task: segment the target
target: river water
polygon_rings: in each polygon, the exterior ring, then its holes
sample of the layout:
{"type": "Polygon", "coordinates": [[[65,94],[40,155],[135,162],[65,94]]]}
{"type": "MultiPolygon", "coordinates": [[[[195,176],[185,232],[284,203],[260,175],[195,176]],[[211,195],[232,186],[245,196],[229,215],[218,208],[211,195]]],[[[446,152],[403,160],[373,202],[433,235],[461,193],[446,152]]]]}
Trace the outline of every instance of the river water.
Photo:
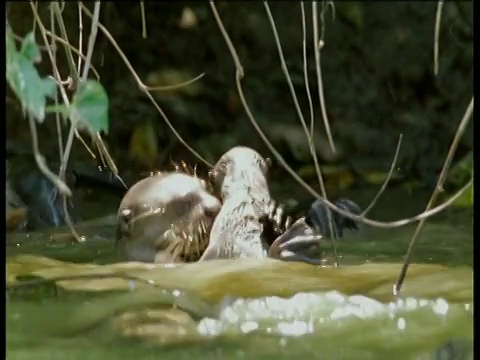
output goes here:
{"type": "MultiPolygon", "coordinates": [[[[364,227],[337,242],[341,266],[335,269],[329,265],[333,257],[329,240],[325,242],[325,266],[316,267],[270,260],[243,259],[174,266],[127,263],[116,263],[113,252],[114,228],[111,215],[77,228],[87,240],[81,244],[71,244],[65,229],[34,234],[7,234],[7,285],[18,281],[79,275],[84,278],[21,287],[7,293],[7,350],[9,359],[192,359],[291,359],[295,357],[324,359],[473,359],[473,213],[471,209],[449,211],[428,221],[419,239],[400,300],[392,298],[392,289],[415,225],[392,229],[375,229],[364,227]],[[102,279],[84,276],[102,273],[102,279]]],[[[418,213],[425,206],[428,194],[407,194],[402,191],[388,191],[369,217],[389,220],[418,213]]],[[[353,192],[347,196],[365,206],[372,197],[369,192],[353,192]]],[[[113,198],[112,207],[104,206],[94,216],[107,215],[119,204],[113,198]]]]}

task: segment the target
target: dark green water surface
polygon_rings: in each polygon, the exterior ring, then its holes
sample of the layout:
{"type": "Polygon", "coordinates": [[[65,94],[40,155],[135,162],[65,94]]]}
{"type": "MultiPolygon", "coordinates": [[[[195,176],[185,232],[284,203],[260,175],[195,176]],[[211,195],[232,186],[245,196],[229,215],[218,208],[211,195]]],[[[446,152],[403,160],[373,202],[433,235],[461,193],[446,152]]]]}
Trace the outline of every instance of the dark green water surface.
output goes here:
{"type": "MultiPolygon", "coordinates": [[[[101,273],[105,276],[99,279],[85,278],[20,288],[7,292],[7,359],[248,359],[291,359],[295,358],[338,359],[473,359],[473,213],[471,209],[448,211],[428,221],[415,248],[413,263],[407,277],[401,300],[392,299],[392,289],[416,224],[392,229],[374,229],[366,226],[356,233],[349,232],[337,244],[341,268],[327,266],[333,258],[330,241],[325,241],[326,266],[320,267],[266,260],[242,259],[166,267],[158,265],[116,263],[113,249],[115,219],[110,216],[79,226],[77,231],[87,239],[83,244],[70,244],[66,230],[33,234],[7,234],[7,284],[13,284],[20,280],[101,273]],[[113,273],[134,276],[137,280],[107,277],[113,273]]],[[[381,220],[391,220],[414,215],[424,208],[429,194],[408,194],[399,190],[388,191],[369,216],[381,220]]],[[[118,199],[105,199],[101,207],[92,202],[82,211],[94,217],[115,213],[118,199]]],[[[373,196],[374,190],[345,194],[364,207],[373,196]]]]}

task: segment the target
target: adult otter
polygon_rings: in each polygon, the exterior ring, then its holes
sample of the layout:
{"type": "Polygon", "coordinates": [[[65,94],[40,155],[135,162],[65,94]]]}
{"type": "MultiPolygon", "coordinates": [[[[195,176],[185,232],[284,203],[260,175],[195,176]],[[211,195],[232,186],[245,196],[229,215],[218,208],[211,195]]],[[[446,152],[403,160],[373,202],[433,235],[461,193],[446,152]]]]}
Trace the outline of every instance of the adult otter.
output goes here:
{"type": "Polygon", "coordinates": [[[247,147],[239,146],[233,148],[223,155],[212,170],[211,176],[217,192],[222,200],[222,207],[213,224],[210,235],[208,247],[200,259],[202,261],[222,258],[261,257],[271,256],[282,260],[318,263],[317,259],[310,259],[306,257],[303,251],[320,242],[321,235],[315,234],[312,228],[302,218],[298,220],[269,246],[268,239],[265,235],[262,220],[269,211],[270,204],[272,203],[266,178],[269,164],[267,160],[263,159],[256,151],[247,147]]]}
{"type": "Polygon", "coordinates": [[[141,180],[131,187],[122,200],[119,207],[116,246],[122,258],[131,261],[153,262],[162,263],[177,261],[197,261],[203,249],[184,249],[190,245],[206,245],[209,229],[214,218],[221,206],[220,201],[208,192],[204,181],[195,176],[179,172],[159,172],[141,180]]]}

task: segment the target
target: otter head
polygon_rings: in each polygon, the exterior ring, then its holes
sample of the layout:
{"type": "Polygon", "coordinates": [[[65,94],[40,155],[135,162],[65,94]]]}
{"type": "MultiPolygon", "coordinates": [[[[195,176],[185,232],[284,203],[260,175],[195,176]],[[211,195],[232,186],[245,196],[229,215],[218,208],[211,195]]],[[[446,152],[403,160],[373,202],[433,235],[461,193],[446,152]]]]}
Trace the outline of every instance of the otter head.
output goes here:
{"type": "Polygon", "coordinates": [[[205,181],[193,176],[181,173],[157,173],[136,183],[125,195],[120,205],[118,214],[119,230],[117,237],[117,243],[128,260],[153,262],[160,252],[175,258],[187,258],[197,256],[188,252],[197,250],[201,252],[208,244],[208,233],[212,223],[221,206],[220,201],[208,192],[205,181]]]}
{"type": "Polygon", "coordinates": [[[224,197],[231,191],[232,184],[249,184],[253,181],[260,181],[266,179],[271,162],[269,158],[264,159],[258,152],[250,148],[242,146],[238,146],[231,149],[224,154],[216,164],[209,174],[210,179],[213,184],[214,191],[218,195],[224,197]]]}

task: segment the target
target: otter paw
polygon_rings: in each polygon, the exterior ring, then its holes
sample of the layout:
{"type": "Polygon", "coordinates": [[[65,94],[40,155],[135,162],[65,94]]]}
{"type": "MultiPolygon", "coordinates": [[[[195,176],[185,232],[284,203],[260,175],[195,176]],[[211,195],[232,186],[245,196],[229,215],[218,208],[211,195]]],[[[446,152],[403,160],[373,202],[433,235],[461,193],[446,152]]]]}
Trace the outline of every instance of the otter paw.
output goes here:
{"type": "Polygon", "coordinates": [[[317,265],[321,263],[320,258],[320,241],[322,236],[314,233],[311,227],[305,223],[305,219],[301,218],[294,223],[286,232],[281,235],[274,241],[269,250],[269,256],[284,261],[294,261],[317,265]]]}
{"type": "Polygon", "coordinates": [[[285,216],[284,212],[284,208],[282,204],[277,204],[274,200],[270,200],[266,213],[260,216],[259,220],[263,227],[263,231],[262,235],[268,244],[272,244],[274,240],[284,233],[291,225],[293,219],[289,216],[285,216]]]}

